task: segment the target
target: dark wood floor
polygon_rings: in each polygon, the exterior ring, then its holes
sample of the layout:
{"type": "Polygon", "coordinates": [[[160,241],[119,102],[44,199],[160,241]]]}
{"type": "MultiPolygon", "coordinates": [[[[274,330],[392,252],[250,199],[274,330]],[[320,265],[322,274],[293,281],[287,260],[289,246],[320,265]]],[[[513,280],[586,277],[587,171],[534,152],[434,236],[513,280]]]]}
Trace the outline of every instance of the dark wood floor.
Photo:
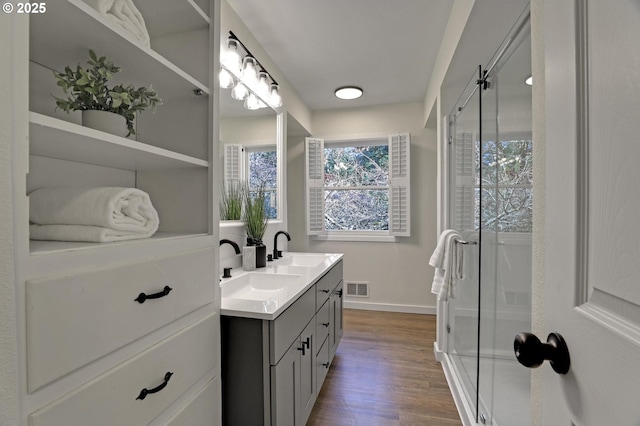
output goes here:
{"type": "Polygon", "coordinates": [[[462,425],[440,365],[435,359],[432,346],[436,335],[436,323],[435,316],[344,309],[344,335],[309,420],[306,426],[336,426],[349,425],[378,426],[387,425],[443,426],[462,425]]]}

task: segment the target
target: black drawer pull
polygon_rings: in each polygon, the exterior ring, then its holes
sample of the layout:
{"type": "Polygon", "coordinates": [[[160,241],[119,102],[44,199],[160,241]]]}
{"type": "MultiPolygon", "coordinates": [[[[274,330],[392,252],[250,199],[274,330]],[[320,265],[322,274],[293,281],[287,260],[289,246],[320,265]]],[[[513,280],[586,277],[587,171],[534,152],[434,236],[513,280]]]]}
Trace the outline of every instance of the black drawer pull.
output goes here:
{"type": "Polygon", "coordinates": [[[330,325],[330,324],[328,321],[327,323],[323,323],[321,324],[325,327],[329,327],[330,325]]]}
{"type": "Polygon", "coordinates": [[[329,290],[325,289],[321,289],[321,292],[325,293],[329,293],[329,290]]]}
{"type": "Polygon", "coordinates": [[[330,364],[329,362],[325,363],[322,363],[323,366],[327,369],[329,368],[330,364]]]}
{"type": "Polygon", "coordinates": [[[152,294],[148,295],[144,293],[140,293],[138,297],[134,300],[140,303],[140,304],[144,303],[147,299],[155,299],[163,297],[168,295],[172,290],[169,286],[165,286],[163,290],[157,293],[152,294]]]}
{"type": "Polygon", "coordinates": [[[139,396],[135,399],[138,400],[144,400],[148,394],[151,394],[156,393],[160,391],[166,387],[170,379],[173,374],[172,372],[167,372],[165,375],[163,383],[156,387],[157,388],[149,389],[143,388],[140,392],[139,396]]]}

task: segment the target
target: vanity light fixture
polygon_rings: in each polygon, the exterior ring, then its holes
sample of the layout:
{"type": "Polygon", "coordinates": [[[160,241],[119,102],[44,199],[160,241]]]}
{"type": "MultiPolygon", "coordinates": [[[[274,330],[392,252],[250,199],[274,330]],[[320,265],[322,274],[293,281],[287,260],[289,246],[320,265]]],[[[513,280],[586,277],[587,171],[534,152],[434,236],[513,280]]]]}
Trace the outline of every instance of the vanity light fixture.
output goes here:
{"type": "Polygon", "coordinates": [[[529,86],[532,86],[532,82],[533,82],[532,76],[530,76],[525,80],[525,84],[529,86]]]}
{"type": "Polygon", "coordinates": [[[221,53],[221,70],[219,76],[220,88],[231,89],[231,95],[233,99],[244,101],[244,107],[253,110],[267,107],[267,103],[270,107],[278,108],[282,106],[282,99],[279,93],[279,86],[275,80],[237,37],[233,32],[229,30],[229,35],[227,43],[227,49],[221,53]],[[244,58],[240,53],[240,48],[244,49],[244,58]]]}
{"type": "Polygon", "coordinates": [[[363,92],[361,88],[354,86],[345,86],[339,88],[335,90],[335,96],[340,99],[349,100],[356,99],[362,96],[363,92]]]}

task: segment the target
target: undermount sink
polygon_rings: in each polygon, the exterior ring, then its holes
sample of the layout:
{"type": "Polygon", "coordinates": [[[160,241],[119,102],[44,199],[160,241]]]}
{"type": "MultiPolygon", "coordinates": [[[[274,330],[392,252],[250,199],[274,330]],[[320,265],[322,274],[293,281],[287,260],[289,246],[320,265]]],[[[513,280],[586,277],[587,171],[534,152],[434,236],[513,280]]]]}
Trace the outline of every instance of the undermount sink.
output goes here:
{"type": "Polygon", "coordinates": [[[264,301],[279,295],[285,296],[289,287],[293,285],[297,285],[300,281],[301,275],[285,274],[270,274],[250,272],[228,280],[222,285],[221,292],[223,298],[228,298],[249,300],[264,301]]]}
{"type": "Polygon", "coordinates": [[[324,254],[300,254],[296,253],[294,254],[285,254],[283,258],[282,258],[277,261],[279,265],[284,265],[304,267],[315,267],[320,265],[324,263],[328,258],[328,256],[324,254]]]}

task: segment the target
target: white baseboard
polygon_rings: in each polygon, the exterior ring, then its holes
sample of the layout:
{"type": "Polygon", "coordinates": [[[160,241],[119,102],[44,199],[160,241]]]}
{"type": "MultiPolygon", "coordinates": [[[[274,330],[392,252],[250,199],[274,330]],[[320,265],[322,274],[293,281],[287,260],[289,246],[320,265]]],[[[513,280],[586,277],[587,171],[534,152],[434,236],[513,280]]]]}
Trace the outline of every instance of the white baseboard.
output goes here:
{"type": "Polygon", "coordinates": [[[410,313],[423,314],[436,315],[437,311],[435,306],[402,305],[398,304],[373,303],[367,302],[363,302],[344,300],[344,308],[351,309],[394,312],[403,313],[410,313]]]}

